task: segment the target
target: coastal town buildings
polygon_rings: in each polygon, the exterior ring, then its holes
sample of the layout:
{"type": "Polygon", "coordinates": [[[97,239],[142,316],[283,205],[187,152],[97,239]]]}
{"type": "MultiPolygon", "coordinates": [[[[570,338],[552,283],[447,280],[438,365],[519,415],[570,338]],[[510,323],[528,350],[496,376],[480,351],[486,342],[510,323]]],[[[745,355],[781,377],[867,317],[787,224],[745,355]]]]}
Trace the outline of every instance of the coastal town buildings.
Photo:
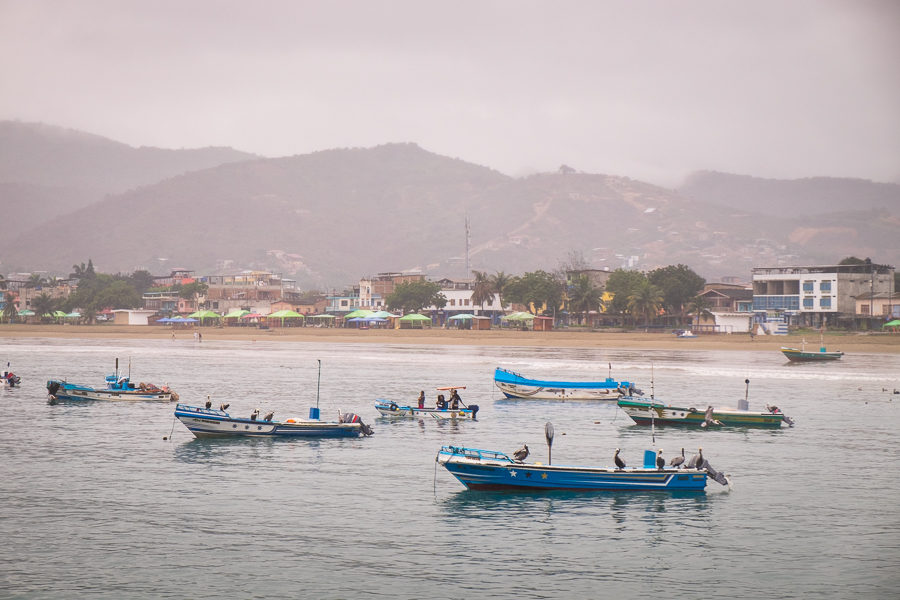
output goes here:
{"type": "Polygon", "coordinates": [[[819,327],[828,323],[835,324],[843,320],[851,324],[857,314],[857,299],[867,294],[871,297],[877,293],[893,294],[894,267],[867,262],[860,264],[813,266],[761,267],[752,269],[753,308],[755,322],[762,324],[769,322],[784,322],[789,325],[819,327]]]}
{"type": "Polygon", "coordinates": [[[708,283],[697,296],[706,300],[709,306],[709,310],[712,314],[712,322],[708,323],[703,319],[691,329],[698,332],[707,331],[719,333],[745,333],[750,331],[753,317],[753,290],[745,285],[728,283],[708,283]]]}

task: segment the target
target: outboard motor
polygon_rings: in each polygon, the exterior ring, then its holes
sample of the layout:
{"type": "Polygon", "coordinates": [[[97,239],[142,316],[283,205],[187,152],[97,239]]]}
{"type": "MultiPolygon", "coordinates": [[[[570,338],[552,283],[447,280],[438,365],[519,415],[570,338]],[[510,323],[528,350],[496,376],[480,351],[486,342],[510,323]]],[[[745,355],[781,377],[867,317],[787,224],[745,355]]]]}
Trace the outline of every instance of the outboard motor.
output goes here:
{"type": "Polygon", "coordinates": [[[369,426],[365,424],[359,416],[353,413],[340,413],[340,423],[359,423],[361,433],[366,436],[371,436],[375,431],[369,426]]]}
{"type": "Polygon", "coordinates": [[[58,403],[58,399],[56,395],[60,387],[60,383],[56,381],[48,381],[47,385],[48,393],[48,403],[51,405],[55,405],[58,403]]]}
{"type": "Polygon", "coordinates": [[[713,468],[710,464],[708,460],[704,459],[702,463],[698,468],[706,470],[709,477],[722,485],[729,485],[727,478],[724,473],[719,472],[713,468]]]}
{"type": "Polygon", "coordinates": [[[479,410],[479,406],[475,404],[471,404],[467,407],[472,410],[472,418],[473,420],[477,420],[477,413],[479,410]]]}

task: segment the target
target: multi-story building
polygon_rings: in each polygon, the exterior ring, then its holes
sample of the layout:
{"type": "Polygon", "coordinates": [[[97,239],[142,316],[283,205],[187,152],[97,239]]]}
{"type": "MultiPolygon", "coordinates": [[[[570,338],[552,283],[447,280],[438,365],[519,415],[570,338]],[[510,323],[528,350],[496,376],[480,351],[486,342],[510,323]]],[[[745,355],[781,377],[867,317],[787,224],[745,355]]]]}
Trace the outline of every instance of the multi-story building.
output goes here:
{"type": "MultiPolygon", "coordinates": [[[[713,316],[713,329],[720,333],[745,333],[750,331],[752,318],[753,290],[741,284],[717,283],[706,284],[703,291],[697,295],[706,299],[709,304],[709,309],[713,316]]],[[[693,329],[702,331],[708,328],[702,321],[693,329]]]]}
{"type": "Polygon", "coordinates": [[[758,321],[782,319],[792,325],[820,327],[823,323],[834,323],[840,319],[852,320],[856,312],[856,298],[866,294],[893,293],[894,267],[867,262],[860,264],[816,266],[762,267],[752,269],[753,309],[758,321]]]}
{"type": "Polygon", "coordinates": [[[392,293],[396,286],[402,283],[408,283],[426,279],[423,274],[380,273],[375,276],[361,279],[359,285],[358,307],[371,310],[381,310],[386,306],[386,297],[392,293]]]}

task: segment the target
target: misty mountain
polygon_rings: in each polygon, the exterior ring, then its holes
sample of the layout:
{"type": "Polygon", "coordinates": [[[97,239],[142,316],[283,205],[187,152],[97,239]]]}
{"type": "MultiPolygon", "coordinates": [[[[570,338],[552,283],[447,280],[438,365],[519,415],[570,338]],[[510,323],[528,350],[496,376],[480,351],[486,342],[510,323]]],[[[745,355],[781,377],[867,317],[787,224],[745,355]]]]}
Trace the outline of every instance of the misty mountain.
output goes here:
{"type": "MultiPolygon", "coordinates": [[[[515,179],[482,166],[428,152],[413,144],[389,144],[372,148],[333,149],[300,156],[232,162],[171,177],[70,210],[53,202],[53,188],[21,185],[16,192],[51,220],[17,234],[8,230],[0,238],[0,267],[4,272],[38,269],[67,274],[73,264],[92,258],[98,271],[129,272],[142,267],[159,274],[177,265],[205,273],[233,273],[250,268],[271,270],[297,279],[304,287],[340,287],[377,272],[419,269],[430,276],[465,277],[466,218],[469,222],[469,257],[471,269],[517,273],[538,269],[553,270],[573,252],[581,253],[589,264],[598,268],[631,265],[643,270],[683,262],[711,280],[728,274],[747,280],[751,267],[804,263],[832,263],[852,254],[891,264],[900,263],[900,221],[887,210],[845,202],[843,211],[794,217],[766,215],[751,204],[732,206],[721,197],[737,197],[723,188],[722,195],[699,198],[624,177],[564,171],[515,179]]],[[[872,189],[869,181],[838,180],[842,188],[872,189]]]]}
{"type": "Polygon", "coordinates": [[[802,217],[827,213],[838,213],[851,210],[887,209],[897,211],[900,206],[900,185],[847,178],[817,177],[792,180],[778,180],[708,171],[701,171],[691,175],[678,190],[684,196],[713,204],[779,217],[802,217]]]}

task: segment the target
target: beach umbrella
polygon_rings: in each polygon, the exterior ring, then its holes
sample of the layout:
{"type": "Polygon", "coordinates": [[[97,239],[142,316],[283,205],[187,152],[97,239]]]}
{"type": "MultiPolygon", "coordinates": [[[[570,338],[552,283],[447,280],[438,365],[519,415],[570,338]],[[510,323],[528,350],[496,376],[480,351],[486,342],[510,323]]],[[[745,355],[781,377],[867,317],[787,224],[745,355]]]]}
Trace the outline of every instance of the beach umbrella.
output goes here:
{"type": "Polygon", "coordinates": [[[57,310],[52,313],[52,316],[56,318],[63,318],[67,316],[67,314],[61,310],[57,310]]]}
{"type": "Polygon", "coordinates": [[[348,319],[360,317],[366,317],[373,314],[373,311],[365,309],[358,309],[347,314],[344,318],[348,319]]]}
{"type": "MultiPolygon", "coordinates": [[[[882,328],[887,327],[900,327],[900,319],[896,319],[891,321],[890,321],[882,325],[882,328]]],[[[21,312],[18,314],[22,314],[21,312]]]]}
{"type": "Polygon", "coordinates": [[[250,314],[250,311],[241,309],[236,309],[222,316],[226,319],[233,318],[240,318],[245,315],[250,314]]]}
{"type": "Polygon", "coordinates": [[[71,312],[65,315],[66,318],[80,318],[81,314],[76,311],[71,312]]]}
{"type": "Polygon", "coordinates": [[[373,313],[368,316],[372,317],[385,319],[398,316],[386,311],[382,310],[373,313]]]}
{"type": "Polygon", "coordinates": [[[19,311],[18,310],[18,315],[21,316],[34,316],[35,312],[29,309],[24,309],[19,311]]]}
{"type": "Polygon", "coordinates": [[[475,315],[466,313],[462,313],[464,314],[460,314],[454,315],[448,318],[448,320],[471,320],[475,318],[475,315]]]}

